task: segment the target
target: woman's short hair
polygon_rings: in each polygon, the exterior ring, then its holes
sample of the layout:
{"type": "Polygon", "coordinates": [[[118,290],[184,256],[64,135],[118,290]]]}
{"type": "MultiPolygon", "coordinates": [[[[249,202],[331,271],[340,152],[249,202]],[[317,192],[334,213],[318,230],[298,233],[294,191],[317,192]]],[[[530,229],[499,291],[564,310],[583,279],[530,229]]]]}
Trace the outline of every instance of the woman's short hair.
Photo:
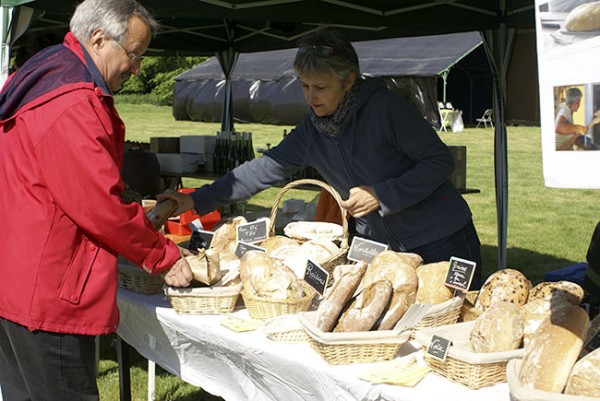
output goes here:
{"type": "Polygon", "coordinates": [[[582,94],[581,90],[577,88],[569,88],[566,92],[566,104],[569,105],[577,102],[581,100],[582,94]]]}
{"type": "Polygon", "coordinates": [[[81,43],[87,43],[95,29],[100,29],[117,42],[122,43],[126,38],[129,20],[133,16],[138,16],[148,25],[152,33],[155,34],[159,28],[159,24],[154,18],[141,4],[134,0],[86,0],[78,5],[70,21],[70,30],[81,43]]]}
{"type": "Polygon", "coordinates": [[[350,42],[337,31],[329,28],[322,28],[300,40],[293,66],[297,74],[332,73],[342,80],[346,79],[353,71],[359,79],[360,72],[358,55],[350,42]]]}

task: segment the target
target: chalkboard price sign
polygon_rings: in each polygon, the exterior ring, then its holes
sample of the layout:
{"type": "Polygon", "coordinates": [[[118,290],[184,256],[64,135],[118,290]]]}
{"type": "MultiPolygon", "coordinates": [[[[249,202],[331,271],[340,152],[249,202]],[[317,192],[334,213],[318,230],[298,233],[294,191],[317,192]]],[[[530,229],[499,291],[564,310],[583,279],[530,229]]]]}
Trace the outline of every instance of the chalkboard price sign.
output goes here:
{"type": "Polygon", "coordinates": [[[427,354],[433,358],[443,362],[446,358],[448,353],[451,342],[447,339],[434,335],[433,335],[429,346],[427,350],[427,354]]]}
{"type": "Polygon", "coordinates": [[[265,252],[265,249],[251,244],[239,241],[238,242],[234,253],[237,257],[241,259],[244,254],[249,251],[254,250],[265,252]]]}
{"type": "Polygon", "coordinates": [[[242,224],[237,227],[237,239],[242,242],[249,243],[253,243],[260,242],[268,238],[268,220],[264,219],[260,219],[249,223],[242,224]]]}
{"type": "Polygon", "coordinates": [[[445,282],[446,286],[463,292],[467,292],[470,286],[476,267],[476,263],[474,262],[454,257],[450,258],[450,265],[445,282]]]}
{"type": "Polygon", "coordinates": [[[305,271],[304,280],[320,294],[323,295],[327,286],[329,278],[329,273],[318,264],[307,259],[307,263],[305,271]]]}
{"type": "Polygon", "coordinates": [[[388,245],[380,243],[366,239],[358,237],[354,237],[349,251],[346,259],[357,262],[364,261],[370,263],[375,256],[384,251],[388,249],[388,245]]]}
{"type": "Polygon", "coordinates": [[[200,230],[193,230],[189,242],[188,249],[192,251],[196,251],[203,248],[208,249],[212,240],[214,233],[210,231],[200,230]]]}

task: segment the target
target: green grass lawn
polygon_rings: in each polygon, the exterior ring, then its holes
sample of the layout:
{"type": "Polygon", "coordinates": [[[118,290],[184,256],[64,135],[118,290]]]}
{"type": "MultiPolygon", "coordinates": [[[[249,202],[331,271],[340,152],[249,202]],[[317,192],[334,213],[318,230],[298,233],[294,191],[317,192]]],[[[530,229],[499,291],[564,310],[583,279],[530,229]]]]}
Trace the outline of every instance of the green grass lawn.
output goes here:
{"type": "MultiPolygon", "coordinates": [[[[598,191],[592,190],[547,188],[543,184],[540,127],[508,127],[508,233],[507,266],[521,271],[535,284],[543,279],[543,273],[586,260],[585,256],[591,235],[599,216],[598,191]]],[[[497,269],[497,227],[496,198],[494,181],[493,128],[468,128],[460,133],[441,133],[441,138],[448,145],[467,146],[467,187],[480,189],[479,193],[463,195],[473,211],[474,221],[482,243],[484,278],[497,269]]],[[[151,136],[176,136],[194,134],[211,135],[220,129],[220,123],[203,123],[174,120],[170,107],[118,103],[117,97],[117,107],[127,127],[126,140],[148,142],[151,136]]],[[[161,371],[157,380],[157,400],[214,400],[209,395],[161,371]]],[[[99,384],[103,400],[118,400],[118,386],[114,350],[105,344],[101,356],[99,384]]],[[[274,145],[280,141],[284,129],[289,130],[293,127],[255,124],[239,124],[235,127],[241,131],[252,131],[255,148],[266,148],[268,143],[274,145]]],[[[139,359],[134,366],[132,374],[133,400],[146,400],[145,360],[139,359]]],[[[270,208],[279,189],[269,189],[249,200],[249,208],[270,208]]],[[[316,194],[309,191],[298,191],[288,196],[310,198],[316,194]]],[[[199,182],[186,179],[185,186],[198,186],[199,182]]],[[[109,337],[102,340],[109,344],[109,337]]]]}

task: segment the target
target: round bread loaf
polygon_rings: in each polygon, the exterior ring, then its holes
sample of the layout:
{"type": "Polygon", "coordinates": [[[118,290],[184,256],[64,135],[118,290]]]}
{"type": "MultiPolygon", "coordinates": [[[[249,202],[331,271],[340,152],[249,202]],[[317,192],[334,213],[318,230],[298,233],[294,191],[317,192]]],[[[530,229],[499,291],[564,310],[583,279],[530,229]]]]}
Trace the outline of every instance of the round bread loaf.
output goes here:
{"type": "Polygon", "coordinates": [[[320,239],[316,240],[311,240],[304,242],[301,246],[302,251],[306,254],[307,258],[317,263],[321,263],[326,261],[339,252],[339,247],[332,241],[324,239],[320,239]]]}
{"type": "Polygon", "coordinates": [[[245,253],[242,257],[240,263],[240,274],[243,288],[251,294],[261,297],[280,299],[284,299],[301,298],[304,294],[301,283],[297,278],[293,271],[286,266],[280,261],[267,255],[264,252],[252,250],[245,253]]]}
{"type": "Polygon", "coordinates": [[[600,398],[600,348],[597,348],[575,363],[567,381],[565,392],[567,394],[583,396],[600,398]]]}
{"type": "Polygon", "coordinates": [[[556,282],[542,282],[533,287],[529,292],[528,302],[532,301],[536,299],[554,300],[558,301],[558,298],[563,298],[568,302],[574,305],[578,305],[582,302],[584,295],[584,289],[579,285],[569,281],[558,281],[556,282]]]}
{"type": "Polygon", "coordinates": [[[475,308],[484,311],[492,305],[499,302],[506,302],[513,303],[518,306],[524,305],[527,301],[531,284],[524,274],[514,269],[507,268],[497,271],[490,275],[483,285],[475,302],[475,308]]]}
{"type": "Polygon", "coordinates": [[[278,248],[274,250],[270,253],[270,256],[281,261],[295,273],[297,278],[303,278],[305,272],[307,261],[307,257],[306,252],[304,252],[299,244],[294,245],[285,245],[278,248]]]}
{"type": "Polygon", "coordinates": [[[518,306],[510,303],[497,303],[486,310],[475,320],[473,329],[470,334],[470,346],[472,351],[479,353],[501,352],[518,349],[522,343],[523,333],[523,323],[521,319],[518,306]]]}
{"type": "Polygon", "coordinates": [[[415,303],[420,304],[436,304],[444,302],[452,298],[455,291],[445,285],[445,281],[450,265],[449,261],[444,261],[440,262],[421,265],[417,268],[418,282],[418,289],[415,303]]]}
{"type": "Polygon", "coordinates": [[[583,307],[568,305],[552,312],[551,316],[545,319],[529,344],[525,349],[524,355],[519,374],[519,381],[523,387],[557,393],[561,393],[565,387],[571,370],[581,350],[589,325],[589,318],[583,307]]]}
{"type": "Polygon", "coordinates": [[[334,329],[335,332],[344,332],[367,331],[371,330],[389,303],[393,290],[392,283],[388,280],[384,279],[373,283],[362,291],[354,300],[348,309],[345,310],[334,329]]]}
{"type": "Polygon", "coordinates": [[[276,235],[267,238],[267,239],[261,242],[260,247],[264,248],[266,253],[271,256],[273,252],[282,247],[287,246],[299,246],[300,244],[295,240],[291,238],[281,235],[276,235]]]}
{"type": "Polygon", "coordinates": [[[577,32],[595,31],[600,29],[600,1],[583,4],[576,7],[571,11],[570,11],[565,20],[565,27],[568,31],[577,32]]]}
{"type": "Polygon", "coordinates": [[[334,283],[327,292],[324,298],[319,305],[317,312],[317,327],[324,332],[332,331],[336,324],[339,316],[346,303],[352,298],[367,268],[367,263],[363,261],[349,267],[334,283]]]}
{"type": "Polygon", "coordinates": [[[399,252],[387,250],[375,256],[371,261],[364,276],[362,286],[366,287],[380,280],[388,280],[392,283],[394,291],[399,290],[406,292],[410,304],[414,303],[418,285],[418,278],[415,270],[399,252]]]}

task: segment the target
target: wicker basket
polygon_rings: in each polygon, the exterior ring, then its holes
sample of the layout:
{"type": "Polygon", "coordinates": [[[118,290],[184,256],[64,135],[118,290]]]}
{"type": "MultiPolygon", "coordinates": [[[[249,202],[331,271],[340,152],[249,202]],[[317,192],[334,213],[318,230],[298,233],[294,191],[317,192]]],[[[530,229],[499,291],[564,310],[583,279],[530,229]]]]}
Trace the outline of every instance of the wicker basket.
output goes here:
{"type": "Polygon", "coordinates": [[[306,311],[311,307],[313,299],[316,294],[314,290],[307,283],[303,282],[302,285],[304,289],[304,296],[300,298],[284,299],[280,299],[260,297],[249,293],[246,289],[242,288],[241,293],[246,308],[251,318],[259,320],[265,320],[277,316],[285,314],[294,314],[306,311]]]}
{"type": "MultiPolygon", "coordinates": [[[[318,264],[325,269],[331,274],[336,266],[347,262],[346,256],[349,248],[349,233],[348,228],[347,213],[345,209],[341,207],[341,198],[338,192],[332,187],[322,181],[311,179],[301,179],[289,183],[283,187],[277,195],[271,210],[270,219],[270,236],[275,235],[275,225],[277,212],[281,201],[283,197],[289,190],[302,185],[311,185],[318,186],[328,191],[335,200],[340,208],[342,219],[342,225],[341,236],[333,242],[339,242],[338,246],[340,250],[325,261],[318,264]]],[[[294,237],[294,239],[300,242],[308,240],[309,238],[294,237]]]]}
{"type": "Polygon", "coordinates": [[[306,343],[309,339],[298,319],[298,314],[291,315],[282,315],[271,318],[265,321],[262,327],[262,331],[266,334],[267,338],[275,341],[287,343],[306,343]]]}
{"type": "Polygon", "coordinates": [[[522,360],[520,359],[514,359],[509,361],[506,370],[506,375],[510,393],[510,399],[514,401],[598,401],[598,398],[584,396],[570,395],[526,388],[521,385],[518,378],[522,360]]]}
{"type": "Polygon", "coordinates": [[[153,275],[146,272],[142,269],[126,259],[119,257],[118,262],[118,281],[120,286],[134,292],[147,295],[162,293],[164,283],[162,275],[153,275]]]}
{"type": "Polygon", "coordinates": [[[182,288],[166,287],[164,291],[168,297],[171,304],[177,313],[202,314],[212,314],[229,313],[233,311],[237,302],[242,287],[241,283],[237,285],[225,287],[194,287],[182,288]]]}
{"type": "Polygon", "coordinates": [[[451,298],[451,299],[441,303],[433,305],[431,309],[427,313],[413,329],[413,333],[419,330],[427,328],[455,324],[458,320],[464,300],[464,296],[460,295],[451,298]]]}
{"type": "Polygon", "coordinates": [[[410,339],[410,331],[401,331],[395,330],[339,333],[321,331],[315,324],[316,312],[308,312],[300,314],[299,319],[309,339],[309,344],[324,360],[333,365],[376,362],[394,359],[397,355],[402,345],[410,339]]]}
{"type": "Polygon", "coordinates": [[[471,352],[469,347],[470,339],[470,334],[474,326],[474,322],[457,323],[457,324],[419,330],[415,336],[416,341],[420,343],[426,351],[434,334],[452,341],[452,345],[449,350],[446,359],[442,362],[425,354],[425,361],[432,370],[440,375],[445,377],[452,381],[462,384],[472,389],[477,389],[506,381],[506,367],[509,360],[522,357],[524,352],[522,348],[517,350],[491,353],[477,353],[471,352]]]}

